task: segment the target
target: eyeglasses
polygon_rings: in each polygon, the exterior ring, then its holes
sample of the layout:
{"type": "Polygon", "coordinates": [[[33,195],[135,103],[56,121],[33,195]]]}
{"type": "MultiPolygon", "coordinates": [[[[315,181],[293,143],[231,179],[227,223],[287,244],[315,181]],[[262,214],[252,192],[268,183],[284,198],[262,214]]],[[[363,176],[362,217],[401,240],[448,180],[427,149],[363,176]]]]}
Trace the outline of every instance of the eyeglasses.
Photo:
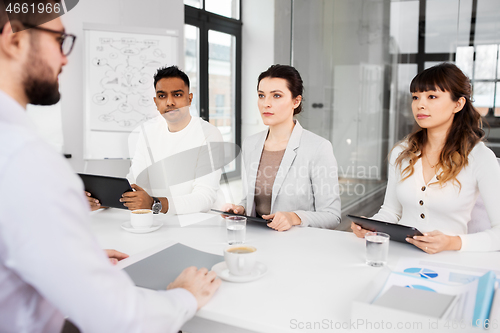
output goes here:
{"type": "Polygon", "coordinates": [[[59,40],[60,46],[61,51],[64,56],[68,56],[71,52],[74,46],[75,40],[76,40],[76,36],[72,34],[67,34],[67,33],[55,30],[43,28],[38,26],[30,25],[32,24],[23,23],[23,25],[29,28],[38,30],[46,32],[54,33],[60,35],[57,39],[59,40]]]}

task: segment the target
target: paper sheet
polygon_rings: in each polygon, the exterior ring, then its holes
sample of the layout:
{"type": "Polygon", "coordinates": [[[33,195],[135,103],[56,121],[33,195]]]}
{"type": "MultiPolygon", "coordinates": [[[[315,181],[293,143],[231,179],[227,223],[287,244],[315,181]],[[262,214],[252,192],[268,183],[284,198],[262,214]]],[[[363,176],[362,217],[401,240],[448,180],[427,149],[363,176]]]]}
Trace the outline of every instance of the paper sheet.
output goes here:
{"type": "Polygon", "coordinates": [[[500,281],[500,271],[497,271],[486,268],[482,268],[470,267],[446,263],[415,259],[403,258],[399,260],[394,271],[426,278],[433,281],[449,284],[460,285],[474,281],[489,271],[493,271],[497,277],[497,281],[500,281]]]}

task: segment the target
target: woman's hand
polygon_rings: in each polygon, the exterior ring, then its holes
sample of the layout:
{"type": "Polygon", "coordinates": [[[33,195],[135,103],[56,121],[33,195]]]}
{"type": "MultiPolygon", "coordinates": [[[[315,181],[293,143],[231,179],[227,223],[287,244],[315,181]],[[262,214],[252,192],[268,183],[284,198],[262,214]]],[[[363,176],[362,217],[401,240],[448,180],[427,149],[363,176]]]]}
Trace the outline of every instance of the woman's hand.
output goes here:
{"type": "Polygon", "coordinates": [[[461,237],[457,236],[452,236],[446,235],[439,231],[435,230],[435,231],[424,233],[424,236],[415,236],[412,238],[406,238],[406,241],[416,246],[429,254],[433,254],[438,253],[442,251],[453,250],[460,250],[462,245],[461,237]]]}
{"type": "Polygon", "coordinates": [[[369,232],[370,232],[370,230],[364,229],[360,226],[356,224],[353,222],[351,222],[351,228],[356,236],[360,238],[364,238],[366,233],[369,232]]]}
{"type": "MultiPolygon", "coordinates": [[[[243,206],[231,204],[232,203],[225,203],[221,209],[221,210],[225,212],[228,212],[241,215],[244,215],[245,211],[245,209],[243,206]]],[[[227,215],[222,215],[223,217],[227,217],[227,215]]]]}
{"type": "Polygon", "coordinates": [[[106,249],[105,251],[110,261],[113,265],[116,265],[120,260],[130,257],[126,254],[112,249],[106,249]]]}
{"type": "Polygon", "coordinates": [[[267,226],[278,231],[285,231],[289,229],[295,225],[300,225],[302,222],[298,215],[293,212],[276,212],[278,213],[268,215],[264,215],[261,217],[267,220],[272,219],[270,223],[269,222],[267,226]]]}

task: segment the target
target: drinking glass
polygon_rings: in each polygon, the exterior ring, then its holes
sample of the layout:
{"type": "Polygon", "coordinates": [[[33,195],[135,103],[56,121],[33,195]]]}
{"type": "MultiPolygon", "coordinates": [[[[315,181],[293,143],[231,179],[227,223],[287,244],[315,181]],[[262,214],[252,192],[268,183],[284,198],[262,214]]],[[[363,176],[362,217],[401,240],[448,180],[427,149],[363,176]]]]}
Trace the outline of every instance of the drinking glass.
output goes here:
{"type": "Polygon", "coordinates": [[[388,256],[389,242],[390,237],[388,234],[380,232],[369,232],[365,234],[366,246],[366,262],[369,266],[380,267],[386,265],[388,256]]]}
{"type": "Polygon", "coordinates": [[[229,216],[225,218],[227,230],[228,244],[232,245],[233,244],[242,244],[245,242],[246,226],[246,217],[238,216],[229,216]]]}

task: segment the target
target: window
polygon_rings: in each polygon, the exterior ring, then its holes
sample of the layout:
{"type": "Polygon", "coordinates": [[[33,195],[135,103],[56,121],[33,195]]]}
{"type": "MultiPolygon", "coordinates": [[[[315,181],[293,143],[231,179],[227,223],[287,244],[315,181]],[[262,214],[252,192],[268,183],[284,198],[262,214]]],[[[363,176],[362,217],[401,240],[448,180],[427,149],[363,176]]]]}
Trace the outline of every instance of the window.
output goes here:
{"type": "MultiPolygon", "coordinates": [[[[192,111],[219,129],[225,142],[231,142],[241,147],[241,41],[240,0],[185,0],[185,56],[186,72],[192,81],[192,91],[194,95],[192,111]]],[[[238,164],[234,161],[224,168],[229,177],[237,177],[240,173],[238,164]]]]}
{"type": "Polygon", "coordinates": [[[500,117],[500,97],[498,94],[500,91],[500,77],[498,74],[498,44],[493,44],[489,45],[481,45],[475,46],[472,55],[473,57],[475,53],[475,60],[473,63],[473,71],[470,76],[474,89],[473,94],[474,104],[482,116],[491,116],[500,117]]]}
{"type": "MultiPolygon", "coordinates": [[[[213,117],[217,119],[224,118],[224,114],[226,110],[225,103],[225,95],[223,94],[217,94],[215,97],[215,110],[216,112],[213,117]]],[[[223,123],[217,126],[223,125],[225,124],[223,123]]]]}
{"type": "Polygon", "coordinates": [[[236,19],[240,19],[240,9],[239,11],[240,4],[240,0],[205,0],[205,10],[209,12],[230,18],[236,19]]]}
{"type": "Polygon", "coordinates": [[[194,116],[200,116],[199,102],[200,96],[199,84],[200,80],[199,73],[199,63],[200,59],[199,52],[199,28],[194,26],[189,25],[185,25],[184,41],[185,47],[185,72],[188,76],[190,80],[190,90],[193,94],[193,98],[192,103],[190,109],[194,116]]]}
{"type": "MultiPolygon", "coordinates": [[[[474,105],[490,126],[492,130],[485,129],[488,139],[487,145],[500,157],[500,62],[499,49],[500,41],[496,30],[491,28],[500,20],[500,1],[492,0],[413,0],[409,1],[395,0],[391,2],[391,36],[394,41],[391,52],[398,55],[398,64],[416,64],[419,73],[426,68],[445,61],[453,62],[471,79],[474,105]],[[414,13],[418,13],[418,36],[415,23],[416,17],[414,13]],[[414,41],[408,46],[409,41],[414,41]]],[[[399,138],[403,137],[404,133],[400,133],[399,138]]]]}

